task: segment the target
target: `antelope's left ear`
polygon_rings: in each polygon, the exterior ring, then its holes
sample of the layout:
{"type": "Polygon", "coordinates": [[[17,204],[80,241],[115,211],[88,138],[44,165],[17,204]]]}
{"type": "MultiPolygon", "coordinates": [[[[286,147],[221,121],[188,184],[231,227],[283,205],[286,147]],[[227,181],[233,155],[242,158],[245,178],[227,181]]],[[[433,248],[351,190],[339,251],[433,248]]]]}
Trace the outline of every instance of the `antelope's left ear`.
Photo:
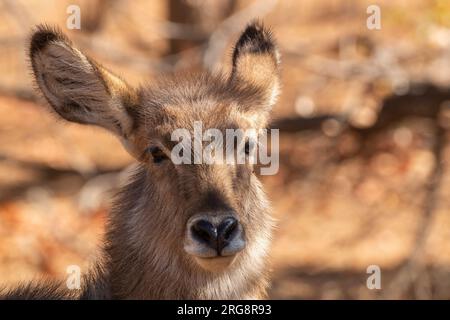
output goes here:
{"type": "Polygon", "coordinates": [[[231,77],[232,81],[244,81],[258,88],[261,92],[263,96],[263,105],[258,107],[269,112],[276,102],[280,89],[280,79],[279,72],[280,56],[272,37],[271,32],[258,22],[252,22],[244,31],[237,42],[233,54],[233,65],[231,77]]]}

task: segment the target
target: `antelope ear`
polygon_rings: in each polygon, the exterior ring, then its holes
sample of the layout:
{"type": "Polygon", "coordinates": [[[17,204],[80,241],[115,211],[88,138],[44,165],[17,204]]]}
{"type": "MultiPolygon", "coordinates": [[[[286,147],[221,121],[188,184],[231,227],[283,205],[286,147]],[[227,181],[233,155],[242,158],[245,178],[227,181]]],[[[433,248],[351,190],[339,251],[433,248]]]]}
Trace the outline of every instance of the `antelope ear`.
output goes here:
{"type": "Polygon", "coordinates": [[[257,22],[252,22],[245,30],[240,37],[235,46],[233,54],[233,65],[231,77],[232,81],[244,81],[254,86],[260,90],[263,96],[263,106],[257,106],[265,111],[270,111],[273,106],[276,102],[279,93],[280,85],[279,72],[280,56],[269,30],[265,29],[261,23],[257,22]]]}
{"type": "Polygon", "coordinates": [[[124,81],[117,77],[73,47],[71,43],[63,33],[56,29],[40,25],[32,35],[29,54],[33,72],[37,85],[52,108],[64,119],[83,124],[94,124],[105,128],[124,139],[132,133],[133,125],[132,110],[137,105],[138,97],[134,89],[130,88],[124,81]]]}

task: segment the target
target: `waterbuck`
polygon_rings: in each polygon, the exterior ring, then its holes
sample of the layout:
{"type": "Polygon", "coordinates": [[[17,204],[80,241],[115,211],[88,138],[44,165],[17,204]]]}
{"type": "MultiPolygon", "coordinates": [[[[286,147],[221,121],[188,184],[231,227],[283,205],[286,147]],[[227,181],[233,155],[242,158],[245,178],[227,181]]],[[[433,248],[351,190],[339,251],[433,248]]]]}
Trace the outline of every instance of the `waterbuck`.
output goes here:
{"type": "MultiPolygon", "coordinates": [[[[264,128],[279,91],[279,54],[269,31],[257,21],[247,26],[237,42],[233,51],[231,72],[218,74],[204,73],[168,75],[149,86],[134,88],[74,47],[67,37],[58,30],[47,26],[39,26],[32,35],[29,53],[32,69],[38,88],[54,111],[65,120],[85,124],[93,124],[107,129],[119,138],[128,152],[137,160],[138,165],[129,182],[118,194],[108,218],[101,258],[83,278],[81,290],[68,290],[65,281],[27,284],[7,292],[3,298],[48,299],[242,299],[265,298],[268,284],[267,255],[273,224],[267,200],[252,164],[174,164],[171,160],[172,139],[171,134],[177,127],[192,130],[194,121],[201,121],[204,127],[224,131],[228,128],[264,128]]],[[[244,147],[247,153],[250,144],[247,140],[244,147]]]]}

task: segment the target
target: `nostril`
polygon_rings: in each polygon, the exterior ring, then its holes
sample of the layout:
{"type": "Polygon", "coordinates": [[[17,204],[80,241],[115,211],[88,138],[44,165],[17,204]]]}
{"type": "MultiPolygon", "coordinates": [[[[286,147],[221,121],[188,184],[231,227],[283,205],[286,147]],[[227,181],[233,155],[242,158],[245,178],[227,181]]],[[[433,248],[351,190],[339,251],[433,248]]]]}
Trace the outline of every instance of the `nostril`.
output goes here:
{"type": "Polygon", "coordinates": [[[196,223],[192,225],[191,229],[192,233],[198,240],[203,241],[215,247],[215,244],[217,240],[217,229],[209,222],[205,220],[200,220],[196,222],[196,223]]]}
{"type": "Polygon", "coordinates": [[[225,252],[222,251],[227,247],[233,247],[234,243],[240,238],[239,235],[240,231],[239,230],[239,222],[234,217],[225,218],[221,223],[218,228],[218,250],[221,255],[225,252]]]}
{"type": "Polygon", "coordinates": [[[232,236],[238,225],[238,221],[234,218],[231,217],[226,219],[219,225],[218,232],[219,237],[220,237],[225,240],[229,240],[232,236]]]}

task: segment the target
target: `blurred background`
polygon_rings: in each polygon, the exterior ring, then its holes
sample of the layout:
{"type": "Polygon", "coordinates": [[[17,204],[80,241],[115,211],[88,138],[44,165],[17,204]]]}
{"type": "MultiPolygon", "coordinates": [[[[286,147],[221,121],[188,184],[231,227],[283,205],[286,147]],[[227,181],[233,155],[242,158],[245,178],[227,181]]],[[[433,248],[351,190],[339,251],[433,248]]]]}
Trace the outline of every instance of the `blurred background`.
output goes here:
{"type": "Polygon", "coordinates": [[[229,68],[232,46],[249,20],[259,18],[272,28],[282,55],[283,94],[274,111],[272,127],[280,129],[280,170],[277,175],[261,177],[278,220],[271,258],[273,272],[270,298],[355,299],[450,299],[450,1],[441,0],[388,1],[244,0],[127,1],[117,0],[64,1],[0,0],[0,285],[9,285],[41,276],[65,277],[67,265],[78,264],[85,271],[100,244],[111,197],[119,181],[124,177],[123,170],[133,162],[114,138],[102,129],[66,123],[56,119],[34,92],[26,56],[27,40],[33,25],[43,22],[60,26],[78,47],[134,84],[150,81],[161,73],[180,70],[229,68]],[[367,7],[375,3],[381,8],[381,30],[369,30],[366,25],[367,7]],[[368,265],[378,265],[381,269],[381,290],[369,290],[366,285],[368,265]],[[81,30],[67,30],[67,9],[73,3],[81,9],[81,30]]]}

